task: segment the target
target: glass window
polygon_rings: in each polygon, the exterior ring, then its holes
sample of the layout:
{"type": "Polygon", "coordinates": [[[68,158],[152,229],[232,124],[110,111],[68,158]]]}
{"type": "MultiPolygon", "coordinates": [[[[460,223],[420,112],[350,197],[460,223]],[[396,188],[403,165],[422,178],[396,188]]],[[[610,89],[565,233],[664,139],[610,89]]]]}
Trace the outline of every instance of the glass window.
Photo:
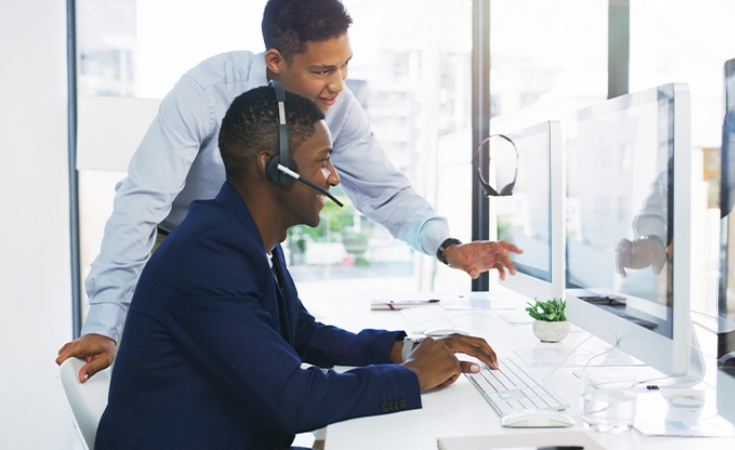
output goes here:
{"type": "MultiPolygon", "coordinates": [[[[490,14],[490,43],[491,57],[490,78],[491,100],[491,133],[513,134],[545,121],[558,120],[561,124],[563,137],[568,116],[578,109],[605,100],[607,96],[607,40],[608,0],[492,0],[490,14]]],[[[521,172],[525,170],[544,170],[543,165],[519,161],[518,184],[513,196],[491,201],[491,210],[495,213],[497,232],[501,238],[516,237],[518,245],[527,252],[534,252],[533,240],[528,239],[532,234],[532,220],[540,220],[528,198],[529,191],[522,181],[531,178],[535,184],[540,179],[521,172]]],[[[522,154],[528,149],[519,149],[522,154]]]]}
{"type": "Polygon", "coordinates": [[[491,5],[490,41],[491,53],[491,115],[506,120],[515,119],[522,128],[545,120],[563,120],[568,111],[605,99],[607,94],[607,16],[608,0],[492,0],[491,5]]]}
{"type": "MultiPolygon", "coordinates": [[[[735,15],[735,3],[712,0],[691,1],[685,0],[637,0],[630,3],[630,88],[631,92],[671,82],[684,82],[689,85],[691,101],[691,142],[695,156],[693,166],[696,183],[692,186],[700,195],[695,195],[693,208],[706,214],[695,213],[693,223],[694,272],[692,276],[693,290],[704,294],[691,299],[691,309],[712,316],[717,314],[719,211],[719,153],[724,115],[724,62],[735,57],[735,42],[732,38],[732,19],[735,15]]],[[[735,306],[730,305],[730,310],[735,311],[735,306]]]]}
{"type": "MultiPolygon", "coordinates": [[[[409,177],[415,189],[448,218],[453,235],[469,241],[471,228],[470,117],[471,0],[414,0],[397,2],[384,0],[345,0],[346,7],[355,22],[349,32],[354,53],[348,84],[363,105],[375,133],[395,167],[409,177]]],[[[184,72],[211,55],[233,50],[264,51],[260,26],[265,1],[247,2],[228,0],[77,0],[80,96],[127,96],[149,99],[162,99],[184,72]]],[[[284,247],[289,256],[291,270],[304,300],[344,296],[345,291],[385,294],[435,289],[450,291],[469,290],[470,277],[417,252],[392,237],[387,230],[363,217],[348,201],[342,210],[328,203],[318,228],[299,227],[292,229],[284,247]]],[[[86,278],[92,261],[99,251],[104,224],[111,212],[115,184],[125,176],[125,164],[110,171],[110,167],[80,167],[80,188],[82,248],[82,275],[86,278]]],[[[330,307],[315,303],[312,311],[325,317],[330,307]]],[[[86,292],[83,301],[86,314],[86,292]]],[[[80,128],[90,125],[80,122],[80,128]]]]}

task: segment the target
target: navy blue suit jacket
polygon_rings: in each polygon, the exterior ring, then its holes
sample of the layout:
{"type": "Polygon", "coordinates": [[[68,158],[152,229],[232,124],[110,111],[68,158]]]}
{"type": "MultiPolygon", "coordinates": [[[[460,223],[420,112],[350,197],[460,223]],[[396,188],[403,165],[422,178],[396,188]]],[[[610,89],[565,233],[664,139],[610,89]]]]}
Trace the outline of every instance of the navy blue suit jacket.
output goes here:
{"type": "Polygon", "coordinates": [[[316,322],[299,300],[279,247],[275,248],[273,260],[280,286],[270,267],[260,234],[243,200],[227,182],[215,200],[193,202],[187,216],[149,260],[139,280],[126,321],[125,330],[112,375],[109,402],[98,428],[96,449],[265,449],[289,447],[296,433],[309,431],[346,419],[421,407],[420,388],[414,372],[389,362],[390,348],[403,332],[368,330],[355,334],[316,322]],[[326,372],[316,367],[301,369],[302,361],[326,368],[334,365],[365,366],[345,373],[326,372]]]}

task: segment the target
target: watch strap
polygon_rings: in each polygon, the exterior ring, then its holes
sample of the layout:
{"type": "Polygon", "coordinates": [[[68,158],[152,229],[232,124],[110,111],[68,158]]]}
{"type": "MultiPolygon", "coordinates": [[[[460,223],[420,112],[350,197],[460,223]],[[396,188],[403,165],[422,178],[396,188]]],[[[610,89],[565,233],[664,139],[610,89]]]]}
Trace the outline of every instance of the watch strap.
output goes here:
{"type": "Polygon", "coordinates": [[[442,242],[437,251],[437,259],[446,265],[450,265],[447,260],[445,254],[446,249],[452,245],[457,245],[461,244],[461,241],[455,238],[448,238],[442,242]]]}
{"type": "Polygon", "coordinates": [[[403,344],[401,354],[401,362],[405,362],[407,357],[409,353],[413,350],[414,346],[421,342],[421,338],[414,338],[407,336],[403,338],[403,344]]]}

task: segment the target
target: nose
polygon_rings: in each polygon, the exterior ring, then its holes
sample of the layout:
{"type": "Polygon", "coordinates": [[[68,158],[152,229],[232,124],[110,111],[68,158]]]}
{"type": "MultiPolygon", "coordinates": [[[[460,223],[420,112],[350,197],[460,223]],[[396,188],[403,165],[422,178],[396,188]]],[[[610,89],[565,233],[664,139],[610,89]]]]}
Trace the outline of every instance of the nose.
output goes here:
{"type": "Polygon", "coordinates": [[[337,186],[340,182],[340,178],[330,160],[328,163],[327,171],[328,169],[329,173],[327,177],[327,182],[331,188],[332,187],[337,186]]]}
{"type": "Polygon", "coordinates": [[[330,92],[338,94],[342,92],[344,89],[345,82],[344,81],[347,77],[347,66],[345,65],[338,70],[335,70],[330,80],[329,87],[330,92]]]}

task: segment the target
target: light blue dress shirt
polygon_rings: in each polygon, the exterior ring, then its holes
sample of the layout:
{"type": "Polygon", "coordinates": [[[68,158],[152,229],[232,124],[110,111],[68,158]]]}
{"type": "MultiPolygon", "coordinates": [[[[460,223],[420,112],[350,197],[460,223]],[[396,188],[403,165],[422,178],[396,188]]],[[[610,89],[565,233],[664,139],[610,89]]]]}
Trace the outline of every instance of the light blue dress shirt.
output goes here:
{"type": "MultiPolygon", "coordinates": [[[[85,286],[90,302],[90,309],[81,334],[100,333],[117,341],[137,281],[154,245],[157,225],[169,231],[181,222],[193,200],[215,198],[225,180],[225,172],[217,143],[221,121],[234,98],[250,89],[267,84],[264,54],[240,51],[220,54],[206,60],[187,72],[161,102],[158,113],[131,160],[126,177],[117,185],[113,212],[106,225],[100,253],[92,264],[85,286]]],[[[345,89],[325,114],[333,141],[332,161],[339,173],[344,190],[357,209],[371,219],[383,225],[397,238],[403,240],[418,250],[433,256],[443,240],[450,237],[446,220],[438,216],[430,205],[412,189],[407,178],[391,164],[371,131],[367,117],[349,89],[345,89]]]]}

